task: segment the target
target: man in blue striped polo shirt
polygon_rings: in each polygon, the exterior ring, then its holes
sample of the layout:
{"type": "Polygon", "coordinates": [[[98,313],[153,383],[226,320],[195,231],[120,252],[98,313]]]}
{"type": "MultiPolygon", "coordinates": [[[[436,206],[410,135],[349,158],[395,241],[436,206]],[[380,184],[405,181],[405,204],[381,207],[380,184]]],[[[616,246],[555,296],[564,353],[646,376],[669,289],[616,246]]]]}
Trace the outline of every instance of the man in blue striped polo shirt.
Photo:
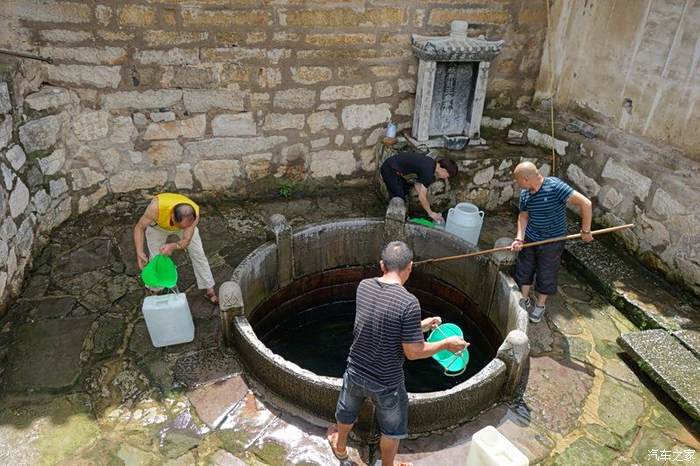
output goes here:
{"type": "Polygon", "coordinates": [[[557,278],[565,243],[561,242],[547,244],[523,249],[523,244],[567,235],[566,212],[567,203],[579,207],[581,219],[581,239],[586,242],[592,241],[591,229],[592,211],[590,200],[556,177],[544,177],[532,162],[522,162],[516,166],[513,175],[517,183],[521,188],[516,237],[511,246],[511,250],[518,252],[515,270],[515,279],[521,290],[524,299],[522,304],[528,310],[531,322],[536,323],[540,322],[545,312],[545,304],[548,296],[555,294],[557,289],[557,278]],[[530,296],[530,291],[534,281],[536,296],[534,303],[530,296]]]}
{"type": "Polygon", "coordinates": [[[400,439],[407,437],[408,413],[408,397],[404,382],[403,364],[405,359],[425,359],[442,350],[447,350],[456,353],[465,349],[468,343],[458,337],[450,337],[435,343],[426,342],[422,334],[441,323],[439,316],[421,320],[421,311],[418,299],[403,287],[412,271],[412,250],[402,241],[392,241],[383,249],[380,266],[384,276],[361,281],[356,292],[356,315],[347,369],[343,377],[343,384],[337,404],[336,415],[337,424],[330,427],[327,436],[334,455],[341,461],[348,459],[346,448],[348,435],[352,428],[365,398],[371,398],[375,406],[378,424],[381,433],[380,448],[382,466],[393,466],[400,439]]]}

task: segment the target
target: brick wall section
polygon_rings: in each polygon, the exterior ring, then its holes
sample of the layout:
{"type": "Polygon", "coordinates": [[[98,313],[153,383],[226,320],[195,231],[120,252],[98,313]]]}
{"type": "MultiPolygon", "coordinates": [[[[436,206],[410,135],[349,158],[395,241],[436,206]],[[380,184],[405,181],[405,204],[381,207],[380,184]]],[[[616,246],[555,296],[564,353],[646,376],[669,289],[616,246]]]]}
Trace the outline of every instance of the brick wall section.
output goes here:
{"type": "Polygon", "coordinates": [[[11,19],[7,48],[30,50],[54,58],[54,65],[42,64],[40,82],[66,89],[78,96],[62,129],[67,172],[89,169],[107,178],[107,191],[119,192],[160,188],[245,191],[247,185],[262,178],[331,179],[356,178],[373,170],[370,152],[390,117],[409,127],[413,108],[417,62],[410,49],[410,33],[446,35],[453,19],[470,21],[470,35],[484,34],[487,38],[507,41],[503,51],[492,67],[488,104],[493,107],[523,105],[529,102],[538,70],[545,18],[543,1],[402,1],[380,0],[315,1],[287,0],[166,0],[77,2],[41,0],[10,0],[5,7],[11,19]]]}

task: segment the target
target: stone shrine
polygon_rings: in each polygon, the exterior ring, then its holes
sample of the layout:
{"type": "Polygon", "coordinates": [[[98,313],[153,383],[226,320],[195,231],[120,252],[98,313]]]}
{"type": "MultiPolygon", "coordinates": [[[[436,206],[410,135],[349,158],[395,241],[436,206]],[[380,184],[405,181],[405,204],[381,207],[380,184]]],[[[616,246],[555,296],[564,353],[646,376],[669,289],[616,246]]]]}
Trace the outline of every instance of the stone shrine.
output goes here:
{"type": "Polygon", "coordinates": [[[452,21],[450,36],[430,36],[412,35],[412,50],[419,59],[418,79],[413,120],[412,135],[418,142],[433,147],[443,146],[445,142],[444,136],[461,136],[464,141],[469,137],[469,144],[481,144],[480,127],[486,92],[490,63],[501,50],[504,41],[488,41],[482,36],[475,38],[467,37],[468,22],[462,21],[452,21]]]}

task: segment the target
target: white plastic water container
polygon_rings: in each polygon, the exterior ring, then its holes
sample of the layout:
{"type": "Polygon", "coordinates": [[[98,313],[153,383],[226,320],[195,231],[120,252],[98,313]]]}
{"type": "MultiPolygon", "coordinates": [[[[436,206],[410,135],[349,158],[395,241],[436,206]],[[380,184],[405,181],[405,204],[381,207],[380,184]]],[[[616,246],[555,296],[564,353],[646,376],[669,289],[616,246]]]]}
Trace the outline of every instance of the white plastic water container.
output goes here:
{"type": "Polygon", "coordinates": [[[484,213],[474,204],[464,202],[458,204],[453,208],[449,209],[445,227],[446,231],[460,237],[470,243],[477,245],[483,223],[484,213]]]}
{"type": "Polygon", "coordinates": [[[529,461],[527,457],[493,426],[488,426],[473,434],[472,440],[466,462],[466,466],[529,466],[529,461]]]}
{"type": "Polygon", "coordinates": [[[156,347],[161,347],[190,342],[194,339],[194,325],[185,293],[170,293],[165,295],[145,297],[142,310],[145,321],[152,343],[156,347]]]}

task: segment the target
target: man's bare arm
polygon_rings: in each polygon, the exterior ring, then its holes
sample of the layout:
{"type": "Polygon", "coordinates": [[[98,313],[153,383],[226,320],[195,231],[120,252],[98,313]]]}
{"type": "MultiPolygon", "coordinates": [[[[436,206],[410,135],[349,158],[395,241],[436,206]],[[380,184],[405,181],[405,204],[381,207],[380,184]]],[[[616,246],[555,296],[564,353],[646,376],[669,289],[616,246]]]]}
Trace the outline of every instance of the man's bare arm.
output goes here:
{"type": "Polygon", "coordinates": [[[194,223],[188,227],[183,230],[183,238],[176,243],[179,249],[186,249],[190,243],[194,233],[195,229],[199,222],[200,218],[199,215],[194,223]]]}
{"type": "Polygon", "coordinates": [[[135,225],[133,231],[133,236],[138,267],[142,270],[148,261],[148,257],[146,256],[144,248],[145,236],[145,229],[157,219],[158,209],[158,201],[154,198],[149,205],[144,213],[135,225]]]}
{"type": "Polygon", "coordinates": [[[404,353],[407,359],[412,360],[427,358],[444,349],[456,353],[470,345],[461,338],[455,336],[447,338],[438,342],[432,343],[426,341],[413,343],[402,343],[404,353]]]}

